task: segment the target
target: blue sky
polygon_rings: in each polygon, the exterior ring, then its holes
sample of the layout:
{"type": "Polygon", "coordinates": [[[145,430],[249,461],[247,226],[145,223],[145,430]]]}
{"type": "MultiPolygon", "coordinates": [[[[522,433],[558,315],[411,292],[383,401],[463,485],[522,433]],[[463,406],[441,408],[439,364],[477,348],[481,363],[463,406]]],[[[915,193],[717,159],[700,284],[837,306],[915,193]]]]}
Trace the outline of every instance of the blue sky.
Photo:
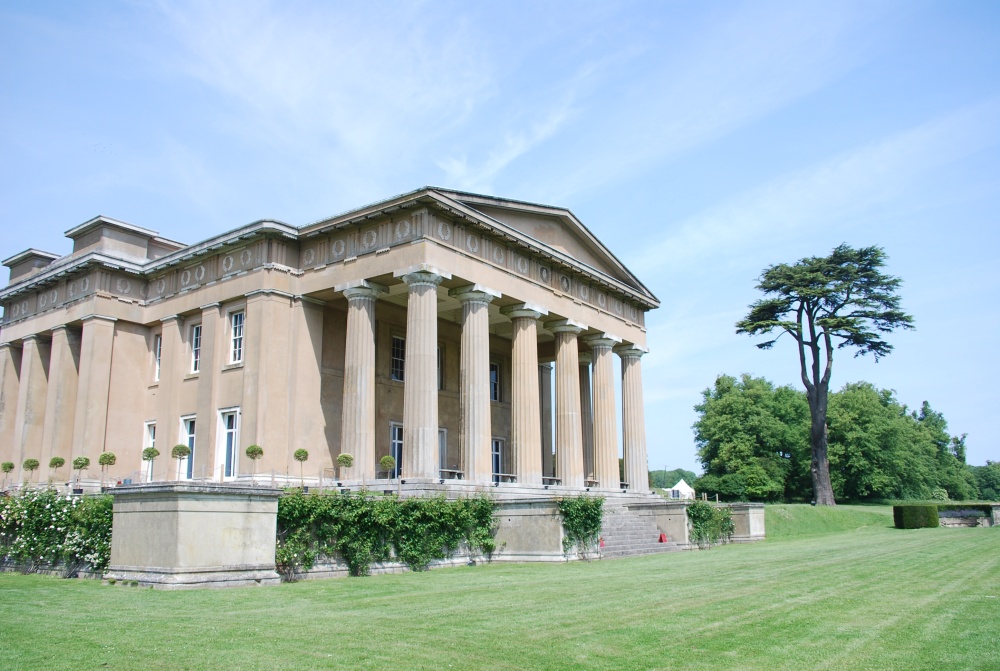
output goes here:
{"type": "Polygon", "coordinates": [[[733,328],[756,297],[755,280],[767,265],[827,253],[838,244],[885,246],[889,272],[902,278],[903,307],[915,317],[917,330],[890,336],[896,351],[878,363],[841,352],[835,362],[833,387],[861,379],[892,389],[912,408],[927,400],[947,417],[952,432],[967,432],[970,463],[1000,460],[997,436],[1000,208],[1000,4],[988,2],[373,2],[8,2],[0,8],[0,252],[4,257],[32,246],[63,254],[70,250],[62,232],[100,213],[122,219],[189,243],[267,216],[298,225],[429,184],[569,207],[663,301],[648,318],[650,354],[643,359],[650,466],[697,469],[693,441],[694,406],[719,373],[751,374],[798,386],[797,359],[787,343],[763,353],[733,328]]]}

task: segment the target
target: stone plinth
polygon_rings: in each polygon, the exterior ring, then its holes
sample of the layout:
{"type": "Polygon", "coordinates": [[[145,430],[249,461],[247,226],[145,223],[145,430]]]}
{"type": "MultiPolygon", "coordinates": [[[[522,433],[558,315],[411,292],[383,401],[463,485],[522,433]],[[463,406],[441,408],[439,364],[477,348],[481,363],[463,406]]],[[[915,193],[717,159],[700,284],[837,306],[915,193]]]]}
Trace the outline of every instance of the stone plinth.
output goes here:
{"type": "Polygon", "coordinates": [[[732,503],[730,507],[734,528],[734,532],[730,542],[751,542],[765,539],[764,503],[732,503]]]}
{"type": "Polygon", "coordinates": [[[113,525],[111,555],[106,578],[122,581],[137,581],[142,585],[166,589],[243,586],[278,584],[280,580],[275,568],[275,547],[278,489],[229,484],[154,483],[143,485],[119,487],[114,490],[113,525]]]}

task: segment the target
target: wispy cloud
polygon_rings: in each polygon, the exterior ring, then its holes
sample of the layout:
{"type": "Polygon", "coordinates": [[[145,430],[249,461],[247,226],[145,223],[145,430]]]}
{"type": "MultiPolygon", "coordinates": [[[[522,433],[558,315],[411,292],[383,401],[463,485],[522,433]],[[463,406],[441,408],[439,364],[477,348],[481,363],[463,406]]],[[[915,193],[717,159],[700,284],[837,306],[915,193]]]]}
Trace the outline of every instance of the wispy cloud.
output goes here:
{"type": "Polygon", "coordinates": [[[928,174],[1000,141],[1000,100],[994,99],[893,135],[880,141],[842,154],[817,165],[778,178],[711,208],[680,224],[665,238],[647,241],[641,253],[631,259],[631,264],[639,274],[679,272],[710,259],[723,260],[734,253],[744,254],[749,250],[762,246],[773,247],[777,242],[828,227],[865,219],[873,207],[893,201],[928,174]]]}

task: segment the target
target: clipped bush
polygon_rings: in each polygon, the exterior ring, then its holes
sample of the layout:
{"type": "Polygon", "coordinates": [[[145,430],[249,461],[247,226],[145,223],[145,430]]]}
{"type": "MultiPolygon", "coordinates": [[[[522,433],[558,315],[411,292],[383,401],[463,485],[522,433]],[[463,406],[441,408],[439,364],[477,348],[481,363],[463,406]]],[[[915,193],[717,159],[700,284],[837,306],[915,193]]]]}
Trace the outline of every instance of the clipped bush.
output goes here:
{"type": "Polygon", "coordinates": [[[893,515],[895,528],[902,529],[931,528],[939,526],[939,509],[937,505],[922,504],[924,505],[893,505],[893,515]]]}

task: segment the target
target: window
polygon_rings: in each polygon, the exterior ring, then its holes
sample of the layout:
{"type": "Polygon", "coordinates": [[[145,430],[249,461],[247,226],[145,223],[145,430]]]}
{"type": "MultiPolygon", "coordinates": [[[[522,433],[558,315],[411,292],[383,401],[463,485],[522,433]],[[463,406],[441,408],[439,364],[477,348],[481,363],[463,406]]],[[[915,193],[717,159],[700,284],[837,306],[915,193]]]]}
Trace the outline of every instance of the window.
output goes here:
{"type": "Polygon", "coordinates": [[[498,484],[501,480],[501,475],[503,472],[503,461],[504,443],[503,439],[495,439],[492,440],[492,481],[498,484]]]}
{"type": "Polygon", "coordinates": [[[191,327],[190,341],[192,358],[191,361],[191,372],[196,373],[200,371],[201,340],[202,332],[202,328],[201,324],[196,324],[191,327]]]}
{"type": "MultiPolygon", "coordinates": [[[[143,449],[150,448],[155,448],[156,426],[155,422],[146,422],[145,425],[143,449]]],[[[143,467],[141,471],[142,475],[140,480],[147,482],[152,482],[152,468],[153,462],[142,461],[143,467]]]]}
{"type": "Polygon", "coordinates": [[[245,313],[241,311],[239,312],[234,312],[230,314],[231,350],[230,363],[240,363],[243,361],[244,347],[244,321],[245,313]]]}
{"type": "Polygon", "coordinates": [[[405,339],[393,335],[391,346],[391,380],[404,381],[405,363],[405,339]]]}
{"type": "Polygon", "coordinates": [[[237,477],[238,473],[239,414],[239,408],[220,411],[219,449],[217,453],[217,471],[221,469],[224,480],[237,477]]]}
{"type": "Polygon", "coordinates": [[[158,334],[154,336],[154,381],[158,381],[160,378],[161,356],[162,350],[162,335],[158,334]]]}
{"type": "Polygon", "coordinates": [[[445,470],[449,469],[448,461],[447,428],[439,428],[439,469],[445,470]]]}
{"type": "Polygon", "coordinates": [[[388,473],[388,478],[396,478],[400,477],[402,460],[403,436],[403,425],[391,422],[390,427],[390,454],[394,459],[396,463],[395,467],[388,473]]]}
{"type": "Polygon", "coordinates": [[[671,492],[671,498],[674,499],[680,499],[681,497],[681,493],[680,491],[676,489],[672,489],[671,492]]]}
{"type": "Polygon", "coordinates": [[[497,362],[489,362],[489,369],[490,400],[499,402],[501,400],[501,389],[500,366],[497,362]]]}
{"type": "Polygon", "coordinates": [[[181,444],[186,445],[190,450],[190,454],[184,459],[178,461],[178,468],[177,475],[178,479],[191,479],[193,476],[193,465],[195,453],[195,433],[196,421],[194,416],[181,417],[181,432],[180,434],[181,444]]]}

